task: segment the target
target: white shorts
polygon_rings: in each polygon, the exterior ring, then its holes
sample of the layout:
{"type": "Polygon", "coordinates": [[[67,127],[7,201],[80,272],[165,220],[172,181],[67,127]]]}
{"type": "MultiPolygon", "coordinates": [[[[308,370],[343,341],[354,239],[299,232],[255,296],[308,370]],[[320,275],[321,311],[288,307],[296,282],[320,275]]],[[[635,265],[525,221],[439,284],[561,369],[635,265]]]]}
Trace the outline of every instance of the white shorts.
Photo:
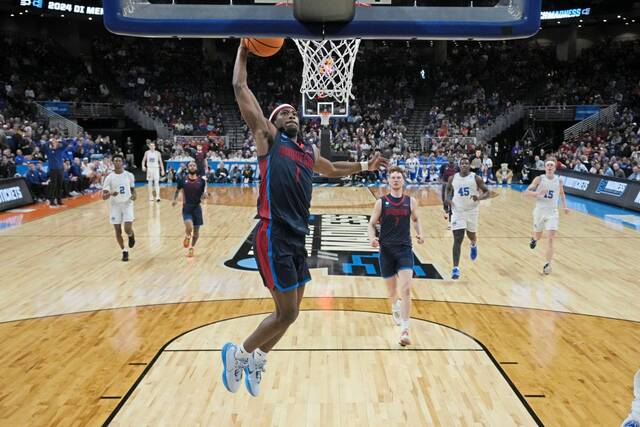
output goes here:
{"type": "Polygon", "coordinates": [[[477,232],[478,217],[479,213],[478,210],[466,211],[457,211],[453,208],[451,218],[451,229],[454,230],[465,229],[471,232],[477,232]]]}
{"type": "Polygon", "coordinates": [[[110,218],[110,223],[114,225],[117,224],[121,224],[125,222],[133,222],[135,218],[134,217],[134,205],[133,201],[129,201],[124,203],[111,203],[109,212],[110,218]]]}
{"type": "Polygon", "coordinates": [[[558,230],[559,220],[559,214],[557,209],[543,209],[535,208],[533,212],[533,228],[534,232],[541,232],[547,230],[551,230],[555,231],[558,230]]]}
{"type": "Polygon", "coordinates": [[[151,167],[152,168],[147,168],[147,180],[149,181],[153,180],[159,182],[160,176],[160,170],[159,168],[151,167]]]}

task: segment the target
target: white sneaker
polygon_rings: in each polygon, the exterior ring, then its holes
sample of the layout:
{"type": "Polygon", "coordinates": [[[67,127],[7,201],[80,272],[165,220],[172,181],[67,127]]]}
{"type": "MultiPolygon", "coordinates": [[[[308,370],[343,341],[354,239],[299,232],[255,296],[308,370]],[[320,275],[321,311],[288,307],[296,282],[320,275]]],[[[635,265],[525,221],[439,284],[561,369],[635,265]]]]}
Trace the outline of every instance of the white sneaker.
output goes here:
{"type": "Polygon", "coordinates": [[[156,200],[156,202],[160,202],[162,200],[158,197],[156,200]]]}
{"type": "Polygon", "coordinates": [[[411,341],[408,329],[403,329],[401,333],[401,338],[400,336],[399,344],[404,347],[404,346],[411,345],[411,341]]]}
{"type": "Polygon", "coordinates": [[[547,263],[544,264],[543,269],[543,274],[547,275],[551,273],[552,270],[551,265],[551,264],[547,262],[547,263]]]}
{"type": "Polygon", "coordinates": [[[260,386],[262,374],[265,370],[265,366],[267,361],[264,357],[257,361],[255,353],[254,351],[249,358],[247,366],[244,368],[246,376],[245,379],[245,385],[250,394],[254,397],[258,396],[260,392],[260,386]]]}
{"type": "Polygon", "coordinates": [[[397,326],[401,326],[400,309],[400,299],[397,299],[395,303],[392,304],[392,316],[393,320],[397,326]]]}
{"type": "Polygon", "coordinates": [[[621,425],[621,427],[640,427],[640,421],[634,419],[630,416],[625,419],[621,425]]]}
{"type": "Polygon", "coordinates": [[[247,362],[236,358],[237,346],[229,341],[223,347],[221,353],[223,368],[222,378],[225,388],[232,393],[235,393],[239,388],[242,381],[243,370],[247,366],[247,362]]]}
{"type": "Polygon", "coordinates": [[[631,405],[631,411],[629,415],[623,422],[620,427],[640,427],[640,370],[638,370],[634,377],[634,399],[631,405]]]}

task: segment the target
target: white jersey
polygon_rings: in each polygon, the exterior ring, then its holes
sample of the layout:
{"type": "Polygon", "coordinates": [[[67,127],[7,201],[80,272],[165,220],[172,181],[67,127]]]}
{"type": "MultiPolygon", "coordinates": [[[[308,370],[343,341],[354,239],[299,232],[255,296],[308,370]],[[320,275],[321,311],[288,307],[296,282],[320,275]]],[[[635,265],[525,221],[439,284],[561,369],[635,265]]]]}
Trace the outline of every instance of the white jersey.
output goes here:
{"type": "Polygon", "coordinates": [[[453,193],[453,197],[452,201],[453,205],[452,209],[456,211],[473,211],[478,209],[478,202],[473,200],[472,196],[478,196],[478,188],[475,173],[470,172],[467,176],[463,177],[458,173],[455,174],[452,181],[453,193]]]}
{"type": "Polygon", "coordinates": [[[110,199],[112,204],[119,204],[131,202],[131,188],[134,187],[135,183],[134,175],[124,170],[122,173],[118,174],[114,172],[110,173],[105,179],[103,183],[103,190],[109,191],[110,194],[117,192],[118,196],[111,196],[110,199]]]}
{"type": "Polygon", "coordinates": [[[405,166],[407,170],[411,173],[415,173],[417,170],[420,164],[419,160],[416,158],[410,158],[405,161],[405,166]]]}
{"type": "Polygon", "coordinates": [[[557,208],[561,183],[559,177],[555,175],[552,179],[547,178],[546,174],[540,176],[540,181],[536,191],[544,191],[545,195],[544,198],[536,198],[536,209],[540,209],[553,210],[557,208]]]}
{"type": "Polygon", "coordinates": [[[148,150],[146,153],[147,164],[146,165],[147,168],[160,168],[161,156],[159,151],[155,150],[151,151],[152,150],[148,150]]]}

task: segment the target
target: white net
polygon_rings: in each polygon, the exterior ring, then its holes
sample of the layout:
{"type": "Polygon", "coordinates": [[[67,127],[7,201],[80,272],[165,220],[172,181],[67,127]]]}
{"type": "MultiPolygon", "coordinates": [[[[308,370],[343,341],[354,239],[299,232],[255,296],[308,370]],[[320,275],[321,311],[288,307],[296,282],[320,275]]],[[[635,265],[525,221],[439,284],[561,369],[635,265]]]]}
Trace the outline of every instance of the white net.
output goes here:
{"type": "Polygon", "coordinates": [[[303,82],[300,90],[302,94],[310,99],[321,99],[327,97],[334,97],[340,102],[346,102],[353,97],[351,92],[352,86],[353,69],[357,52],[361,39],[326,40],[310,40],[294,39],[303,59],[303,82]]]}

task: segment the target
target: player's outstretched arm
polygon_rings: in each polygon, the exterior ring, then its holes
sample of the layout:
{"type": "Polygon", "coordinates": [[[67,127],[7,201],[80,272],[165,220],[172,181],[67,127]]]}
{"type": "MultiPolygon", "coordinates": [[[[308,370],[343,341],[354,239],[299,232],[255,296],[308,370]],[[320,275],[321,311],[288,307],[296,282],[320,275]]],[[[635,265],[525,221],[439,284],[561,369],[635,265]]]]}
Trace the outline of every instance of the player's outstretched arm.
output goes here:
{"type": "Polygon", "coordinates": [[[257,155],[260,156],[267,154],[269,147],[269,139],[274,138],[277,130],[265,117],[255,96],[248,86],[247,81],[247,65],[248,51],[241,40],[237,54],[233,74],[233,86],[235,97],[244,120],[253,133],[256,144],[257,155]]]}
{"type": "Polygon", "coordinates": [[[416,238],[419,244],[424,244],[424,237],[423,237],[421,224],[419,218],[417,214],[417,208],[418,204],[415,198],[411,197],[411,217],[416,235],[416,238]]]}
{"type": "Polygon", "coordinates": [[[356,162],[348,162],[342,161],[336,162],[332,162],[321,156],[317,148],[314,145],[315,158],[314,171],[319,173],[327,177],[337,178],[351,175],[365,171],[373,171],[378,170],[380,166],[388,166],[388,159],[381,157],[378,152],[370,161],[356,162]]]}
{"type": "Polygon", "coordinates": [[[147,153],[146,151],[143,157],[141,166],[143,171],[146,171],[147,167],[147,153]]]}
{"type": "Polygon", "coordinates": [[[375,202],[374,207],[373,212],[372,212],[368,226],[368,234],[370,245],[373,247],[379,247],[379,241],[376,236],[376,232],[375,227],[379,220],[381,215],[382,203],[380,198],[375,202]]]}

